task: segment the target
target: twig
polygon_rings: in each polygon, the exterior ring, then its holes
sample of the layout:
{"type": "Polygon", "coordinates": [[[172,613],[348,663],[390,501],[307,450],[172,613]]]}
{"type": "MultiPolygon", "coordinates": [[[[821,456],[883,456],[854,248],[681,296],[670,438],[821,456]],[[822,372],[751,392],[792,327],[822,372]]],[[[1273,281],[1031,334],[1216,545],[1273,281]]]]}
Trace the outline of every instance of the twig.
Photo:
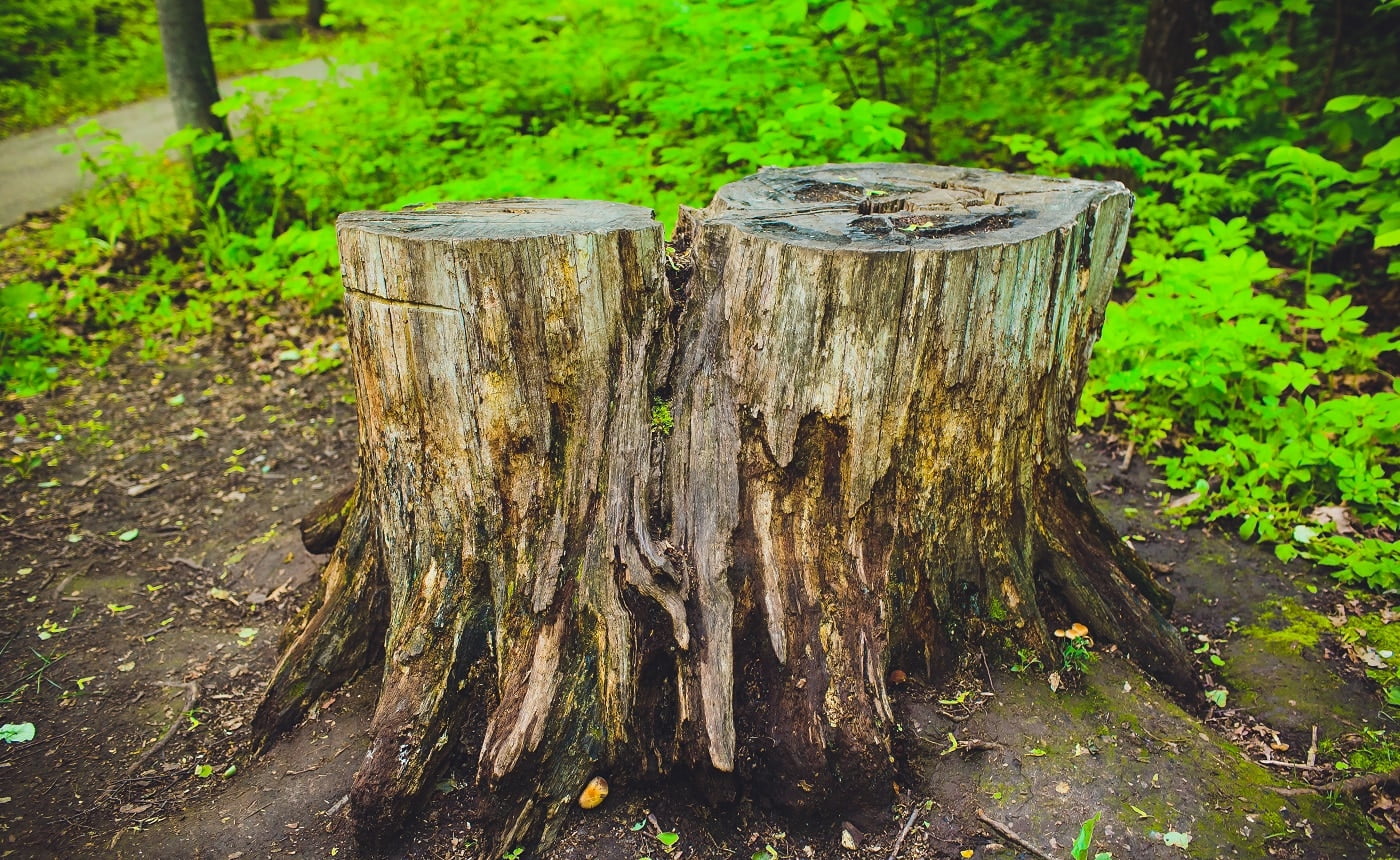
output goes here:
{"type": "Polygon", "coordinates": [[[1347,794],[1355,794],[1375,786],[1400,781],[1400,767],[1385,773],[1362,775],[1317,786],[1301,787],[1268,787],[1273,793],[1289,797],[1322,794],[1336,792],[1347,794]]]}
{"type": "Polygon", "coordinates": [[[165,745],[175,733],[188,713],[193,710],[200,692],[197,684],[193,682],[182,683],[156,682],[159,686],[183,688],[186,692],[186,699],[183,709],[179,711],[163,735],[127,769],[127,776],[133,775],[165,745]]]}
{"type": "Polygon", "coordinates": [[[1330,772],[1331,769],[1319,766],[1306,764],[1269,759],[1263,759],[1258,762],[1264,765],[1276,766],[1293,769],[1320,772],[1330,772]]]}
{"type": "Polygon", "coordinates": [[[324,814],[327,817],[333,816],[349,802],[349,794],[347,793],[340,798],[328,808],[324,814]]]}
{"type": "Polygon", "coordinates": [[[1308,767],[1316,765],[1316,759],[1318,751],[1318,728],[1315,724],[1312,728],[1310,748],[1308,749],[1307,762],[1308,767]]]}
{"type": "Polygon", "coordinates": [[[1133,456],[1135,452],[1135,443],[1129,442],[1119,466],[1119,471],[1127,471],[1130,467],[1133,456]]]}
{"type": "Polygon", "coordinates": [[[978,809],[976,813],[977,818],[1004,838],[1014,843],[1041,860],[1056,860],[1054,858],[1032,845],[1006,825],[987,816],[982,810],[978,809]]]}
{"type": "Polygon", "coordinates": [[[982,661],[987,675],[988,684],[990,692],[995,693],[996,691],[993,681],[991,671],[986,656],[984,648],[980,649],[982,661]]]}
{"type": "Polygon", "coordinates": [[[74,579],[80,575],[84,575],[91,570],[94,563],[90,562],[79,568],[74,570],[61,580],[52,592],[53,598],[61,598],[63,594],[74,579]]]}
{"type": "Polygon", "coordinates": [[[197,572],[208,574],[212,572],[210,568],[188,559],[180,557],[175,557],[170,560],[172,564],[178,564],[197,572]]]}
{"type": "Polygon", "coordinates": [[[896,860],[902,848],[904,842],[913,825],[919,811],[919,805],[915,803],[899,834],[887,859],[888,860],[896,860]]]}

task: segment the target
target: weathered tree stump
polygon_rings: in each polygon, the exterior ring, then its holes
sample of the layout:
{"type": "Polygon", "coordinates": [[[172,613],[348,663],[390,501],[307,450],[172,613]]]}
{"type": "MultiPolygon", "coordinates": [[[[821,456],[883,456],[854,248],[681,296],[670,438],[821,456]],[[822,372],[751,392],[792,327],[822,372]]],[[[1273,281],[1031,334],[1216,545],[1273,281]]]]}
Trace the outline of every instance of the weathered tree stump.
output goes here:
{"type": "MultiPolygon", "coordinates": [[[[362,471],[322,588],[277,670],[254,729],[269,739],[384,648],[384,676],[370,751],[352,790],[352,814],[363,837],[392,834],[449,758],[476,757],[480,785],[496,804],[498,846],[551,839],[588,779],[677,773],[720,800],[747,789],[787,809],[819,812],[889,798],[891,714],[884,678],[891,665],[936,676],[975,656],[1031,648],[1054,660],[1049,627],[1080,621],[1166,683],[1188,693],[1197,687],[1188,653],[1165,618],[1167,594],[1095,511],[1066,446],[1086,368],[1125,239],[1132,197],[1119,185],[912,165],[868,164],[767,171],[723,188],[707,210],[684,212],[669,270],[660,227],[645,209],[597,202],[504,200],[397,213],[350,213],[339,220],[349,328],[359,397],[362,471]]],[[[336,516],[320,512],[313,533],[323,536],[336,516]]]]}

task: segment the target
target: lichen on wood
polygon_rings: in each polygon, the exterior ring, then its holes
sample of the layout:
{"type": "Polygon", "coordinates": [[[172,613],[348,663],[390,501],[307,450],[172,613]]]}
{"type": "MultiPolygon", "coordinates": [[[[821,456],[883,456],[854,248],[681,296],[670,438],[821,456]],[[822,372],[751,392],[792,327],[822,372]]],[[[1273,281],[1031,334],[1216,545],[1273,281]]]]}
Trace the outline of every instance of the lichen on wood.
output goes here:
{"type": "Polygon", "coordinates": [[[361,480],[327,573],[323,599],[277,670],[258,727],[282,729],[366,650],[336,660],[338,644],[383,641],[384,673],[370,752],[352,791],[352,814],[367,839],[393,832],[449,759],[475,759],[479,785],[494,799],[497,845],[548,841],[589,779],[606,775],[616,784],[679,771],[716,801],[749,791],[792,811],[879,804],[890,791],[888,667],[938,676],[972,653],[1030,647],[1050,657],[1049,627],[1078,620],[1168,684],[1189,693],[1196,688],[1187,653],[1165,617],[1165,591],[1096,513],[1066,447],[1089,356],[1125,240],[1131,197],[1121,186],[914,165],[867,164],[766,171],[723,188],[705,211],[684,211],[669,279],[660,226],[645,209],[606,203],[517,199],[341,216],[339,227],[361,432],[361,480]],[[385,620],[340,605],[388,594],[385,620]],[[670,433],[652,428],[657,400],[667,405],[670,433]]]}

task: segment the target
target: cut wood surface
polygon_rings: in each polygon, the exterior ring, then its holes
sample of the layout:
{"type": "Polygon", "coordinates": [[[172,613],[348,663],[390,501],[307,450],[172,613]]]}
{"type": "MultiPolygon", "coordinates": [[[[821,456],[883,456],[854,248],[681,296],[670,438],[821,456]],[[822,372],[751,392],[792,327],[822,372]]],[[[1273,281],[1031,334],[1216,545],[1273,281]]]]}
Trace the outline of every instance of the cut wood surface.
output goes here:
{"type": "MultiPolygon", "coordinates": [[[[684,210],[670,258],[650,211],[614,203],[517,199],[341,216],[339,228],[360,419],[362,472],[316,605],[307,612],[275,675],[256,727],[269,738],[384,648],[383,680],[370,751],[352,791],[352,813],[363,838],[390,836],[450,759],[473,759],[497,845],[547,844],[588,779],[605,775],[616,789],[678,773],[717,803],[748,793],[796,812],[873,811],[891,795],[889,669],[940,677],[974,659],[1030,648],[1058,664],[1050,628],[1080,621],[1164,682],[1190,694],[1197,686],[1186,651],[1166,617],[1166,593],[1096,512],[1066,448],[1087,363],[1125,240],[1132,197],[1119,185],[914,165],[866,164],[765,171],[724,187],[707,210],[684,210]]],[[[331,510],[315,515],[311,535],[333,534],[331,510]]]]}

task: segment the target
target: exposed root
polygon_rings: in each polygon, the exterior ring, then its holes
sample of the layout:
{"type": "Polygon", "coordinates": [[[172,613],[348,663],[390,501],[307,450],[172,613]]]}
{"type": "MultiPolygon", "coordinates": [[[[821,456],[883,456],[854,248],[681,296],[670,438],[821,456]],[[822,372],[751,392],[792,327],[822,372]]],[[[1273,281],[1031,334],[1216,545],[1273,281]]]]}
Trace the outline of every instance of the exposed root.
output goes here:
{"type": "Polygon", "coordinates": [[[127,769],[126,774],[129,777],[137,773],[173,736],[189,712],[193,710],[198,699],[200,692],[198,685],[193,682],[182,683],[164,682],[156,682],[158,686],[182,688],[186,690],[186,697],[183,708],[177,712],[174,718],[162,736],[127,769]]]}
{"type": "Polygon", "coordinates": [[[1394,783],[1400,783],[1400,767],[1385,773],[1369,774],[1331,782],[1316,786],[1300,787],[1268,787],[1270,791],[1285,797],[1292,797],[1333,793],[1356,794],[1373,787],[1394,783]]]}
{"type": "Polygon", "coordinates": [[[1032,855],[1043,860],[1057,860],[1050,855],[1037,848],[1006,825],[987,816],[982,810],[978,809],[975,814],[979,820],[1008,841],[1013,842],[1032,855]]]}

